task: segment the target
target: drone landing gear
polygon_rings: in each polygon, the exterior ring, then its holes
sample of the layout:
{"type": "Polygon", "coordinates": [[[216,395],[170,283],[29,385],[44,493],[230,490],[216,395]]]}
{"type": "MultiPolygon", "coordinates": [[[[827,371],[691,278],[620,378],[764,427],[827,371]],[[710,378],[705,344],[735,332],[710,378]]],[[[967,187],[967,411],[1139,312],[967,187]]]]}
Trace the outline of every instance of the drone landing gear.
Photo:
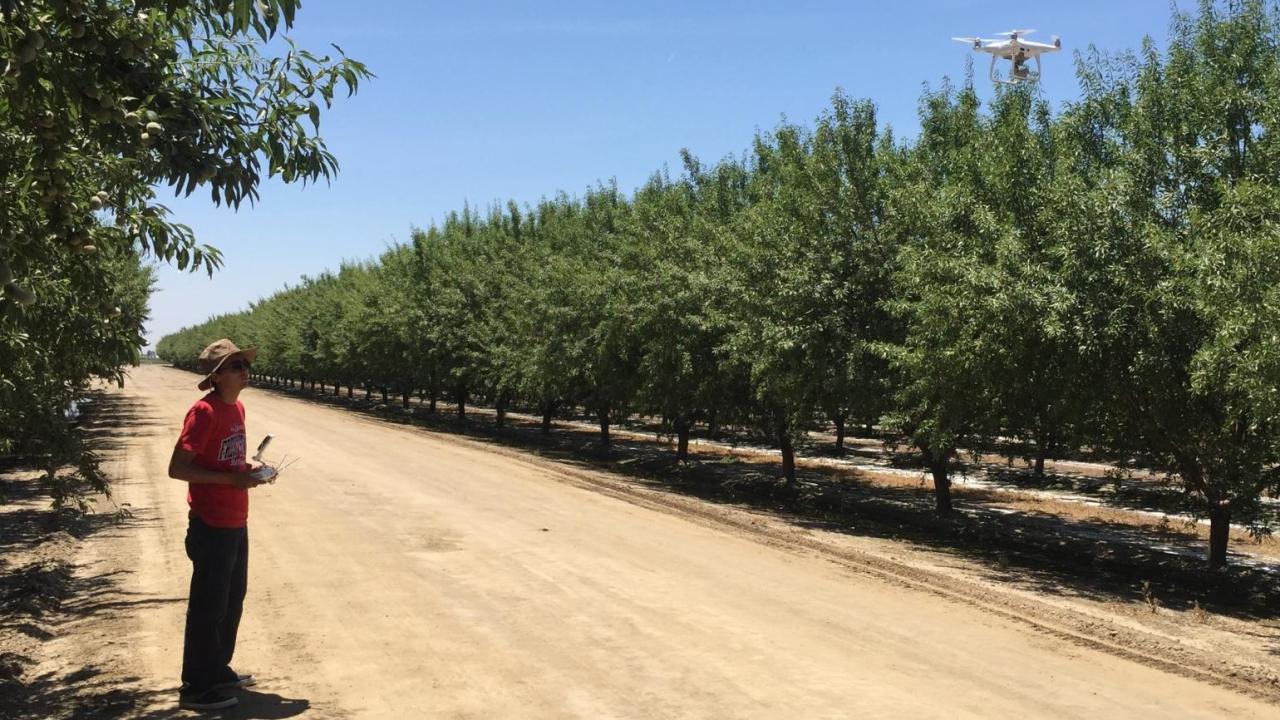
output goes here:
{"type": "Polygon", "coordinates": [[[999,76],[996,67],[997,56],[993,56],[990,71],[990,77],[993,82],[999,84],[1014,85],[1028,81],[1037,81],[1040,76],[1040,56],[1034,56],[1036,66],[1034,71],[1022,60],[1013,59],[1007,80],[999,76]]]}

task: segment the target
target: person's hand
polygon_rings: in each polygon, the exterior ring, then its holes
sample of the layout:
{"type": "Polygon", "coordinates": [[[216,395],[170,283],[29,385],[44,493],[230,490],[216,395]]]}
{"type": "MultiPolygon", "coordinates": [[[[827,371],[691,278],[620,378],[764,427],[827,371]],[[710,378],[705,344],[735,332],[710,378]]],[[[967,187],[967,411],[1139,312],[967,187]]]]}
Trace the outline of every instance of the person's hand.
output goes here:
{"type": "Polygon", "coordinates": [[[240,472],[231,474],[230,483],[233,487],[244,490],[255,488],[265,482],[254,477],[251,471],[247,472],[240,472]]]}
{"type": "Polygon", "coordinates": [[[257,464],[249,463],[247,472],[252,475],[256,475],[256,478],[260,484],[269,483],[274,481],[278,474],[277,469],[266,464],[257,464]],[[269,475],[263,476],[261,472],[264,468],[270,470],[269,475]]]}

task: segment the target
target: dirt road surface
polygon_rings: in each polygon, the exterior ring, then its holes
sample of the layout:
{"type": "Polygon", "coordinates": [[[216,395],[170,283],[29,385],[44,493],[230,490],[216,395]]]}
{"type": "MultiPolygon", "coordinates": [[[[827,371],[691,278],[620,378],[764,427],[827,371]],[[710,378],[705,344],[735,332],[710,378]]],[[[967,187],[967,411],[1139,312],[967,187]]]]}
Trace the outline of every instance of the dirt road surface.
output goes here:
{"type": "MultiPolygon", "coordinates": [[[[303,458],[276,483],[252,491],[249,592],[235,665],[258,676],[259,684],[228,717],[405,718],[587,718],[1107,717],[1276,718],[1275,704],[1084,645],[968,603],[875,576],[749,530],[756,521],[718,522],[739,510],[701,507],[696,500],[651,504],[592,482],[591,472],[253,389],[245,393],[251,449],[267,431],[277,435],[270,456],[286,453],[303,458]]],[[[59,634],[51,651],[66,663],[105,665],[147,707],[141,714],[158,717],[175,705],[189,565],[182,548],[186,524],[185,485],[165,477],[166,464],[186,408],[197,396],[193,375],[158,366],[142,366],[120,396],[130,423],[106,467],[118,480],[117,500],[130,504],[135,519],[87,543],[78,571],[117,578],[116,611],[91,617],[59,634]]]]}

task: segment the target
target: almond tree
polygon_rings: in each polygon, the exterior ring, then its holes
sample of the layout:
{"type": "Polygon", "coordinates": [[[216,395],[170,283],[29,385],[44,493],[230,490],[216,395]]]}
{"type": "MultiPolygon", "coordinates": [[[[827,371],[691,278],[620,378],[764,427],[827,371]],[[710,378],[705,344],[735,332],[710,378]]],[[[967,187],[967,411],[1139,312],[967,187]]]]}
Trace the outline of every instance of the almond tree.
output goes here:
{"type": "Polygon", "coordinates": [[[749,207],[738,214],[732,227],[735,244],[729,253],[732,327],[727,343],[735,360],[750,374],[755,421],[775,438],[782,451],[784,477],[794,485],[794,447],[820,411],[835,422],[841,446],[845,420],[853,413],[865,419],[879,415],[884,376],[882,360],[870,349],[883,338],[891,321],[880,305],[888,290],[893,250],[881,229],[883,194],[879,151],[888,151],[889,141],[881,142],[873,107],[867,102],[853,102],[838,92],[814,132],[783,124],[770,136],[757,137],[749,207]]]}
{"type": "Polygon", "coordinates": [[[167,186],[184,195],[203,187],[215,203],[233,206],[256,200],[261,177],[277,175],[287,182],[331,178],[338,165],[317,134],[320,115],[341,86],[352,92],[370,73],[357,61],[317,56],[289,44],[281,56],[267,51],[267,43],[292,24],[298,0],[228,1],[6,0],[0,7],[0,196],[0,393],[0,452],[23,448],[44,454],[61,424],[32,418],[54,418],[95,377],[119,378],[122,366],[137,361],[145,312],[136,294],[150,292],[150,273],[141,263],[150,258],[176,264],[180,269],[213,268],[220,262],[217,251],[201,244],[155,200],[155,188],[167,186]],[[84,338],[81,346],[67,346],[66,338],[84,338]]]}
{"type": "Polygon", "coordinates": [[[987,181],[981,162],[983,124],[971,79],[957,92],[947,84],[939,91],[926,94],[921,108],[922,133],[915,146],[903,151],[894,165],[887,224],[900,248],[888,307],[902,324],[899,338],[877,346],[891,365],[894,392],[886,422],[919,450],[934,482],[936,508],[941,514],[951,511],[951,477],[959,448],[976,446],[994,424],[990,357],[1002,350],[989,344],[988,327],[1004,321],[989,298],[1001,288],[1000,277],[992,268],[993,247],[1008,240],[1009,228],[981,202],[980,191],[987,181]]]}
{"type": "Polygon", "coordinates": [[[718,391],[726,371],[715,351],[726,333],[711,312],[715,294],[712,266],[716,261],[714,235],[698,231],[698,192],[694,175],[700,172],[696,161],[686,154],[686,166],[691,176],[675,182],[657,174],[635,194],[622,249],[625,267],[635,278],[633,297],[628,299],[635,346],[638,355],[636,401],[641,411],[658,416],[677,437],[677,461],[687,460],[692,423],[709,419],[716,403],[725,401],[718,391]]]}
{"type": "Polygon", "coordinates": [[[1249,0],[1220,3],[1204,0],[1196,13],[1174,15],[1169,49],[1162,57],[1149,40],[1124,74],[1086,76],[1086,99],[1073,111],[1096,143],[1081,143],[1082,165],[1098,174],[1091,187],[1081,181],[1075,216],[1097,228],[1093,241],[1070,246],[1068,279],[1075,287],[1078,310],[1107,389],[1105,439],[1116,451],[1142,451],[1182,481],[1194,511],[1210,518],[1209,566],[1224,566],[1231,521],[1252,522],[1258,518],[1262,493],[1277,488],[1276,464],[1280,461],[1280,434],[1274,401],[1280,345],[1275,332],[1277,180],[1280,175],[1280,111],[1280,12],[1271,4],[1249,0]]]}

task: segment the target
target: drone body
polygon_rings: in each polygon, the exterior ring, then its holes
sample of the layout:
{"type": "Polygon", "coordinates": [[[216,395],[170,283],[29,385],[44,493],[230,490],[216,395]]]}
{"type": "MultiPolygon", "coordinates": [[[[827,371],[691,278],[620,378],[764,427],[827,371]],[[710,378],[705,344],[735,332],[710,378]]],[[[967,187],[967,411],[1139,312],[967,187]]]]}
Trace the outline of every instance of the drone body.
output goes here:
{"type": "Polygon", "coordinates": [[[1024,37],[1036,31],[1028,29],[1021,29],[998,34],[1005,39],[985,39],[977,37],[953,37],[955,41],[971,44],[974,51],[991,54],[990,78],[994,82],[1004,84],[1016,84],[1020,82],[1037,80],[1040,75],[1040,56],[1045,53],[1056,52],[1061,49],[1061,40],[1055,35],[1051,44],[1028,40],[1024,37]],[[1001,78],[997,73],[996,64],[1001,58],[1011,61],[1011,67],[1007,79],[1001,78]],[[1032,58],[1035,62],[1035,70],[1031,69],[1026,63],[1032,58]]]}

